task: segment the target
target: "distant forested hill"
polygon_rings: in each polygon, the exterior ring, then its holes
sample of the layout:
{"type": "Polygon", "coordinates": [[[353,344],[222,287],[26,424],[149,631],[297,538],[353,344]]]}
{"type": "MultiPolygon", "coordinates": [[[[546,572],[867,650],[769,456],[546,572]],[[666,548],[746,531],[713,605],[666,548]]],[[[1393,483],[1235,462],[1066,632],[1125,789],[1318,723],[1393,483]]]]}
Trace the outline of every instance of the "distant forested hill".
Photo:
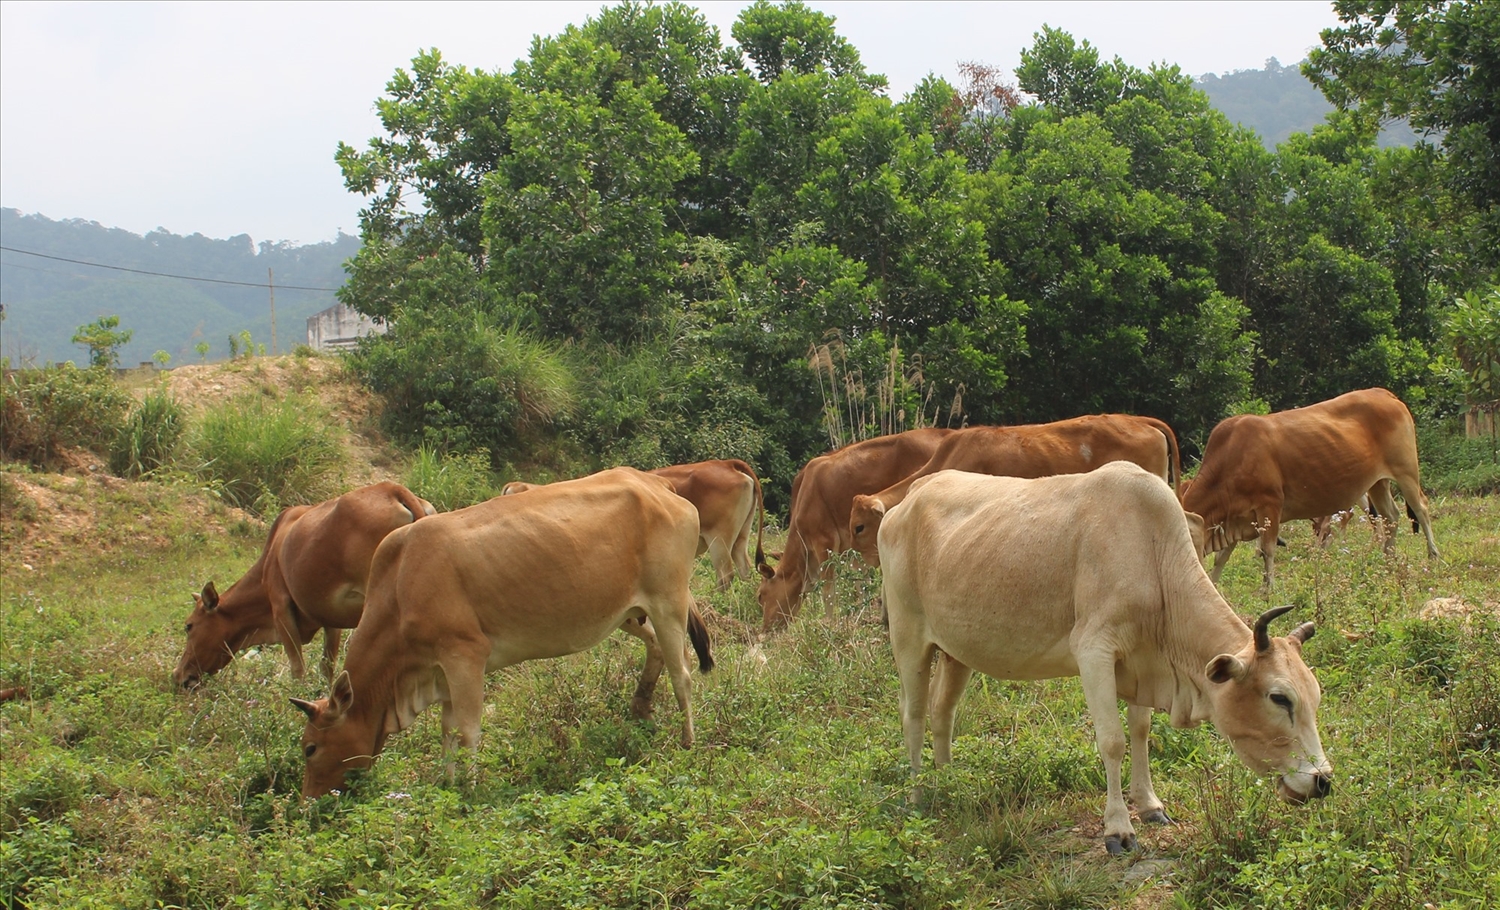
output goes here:
{"type": "MultiPolygon", "coordinates": [[[[1242,70],[1220,76],[1210,73],[1199,77],[1198,86],[1208,95],[1213,106],[1232,120],[1257,131],[1267,149],[1273,149],[1294,132],[1307,132],[1322,122],[1333,107],[1316,87],[1303,76],[1297,66],[1284,67],[1273,56],[1262,70],[1242,70]]],[[[1377,141],[1380,147],[1415,145],[1418,138],[1405,123],[1388,124],[1377,141]]]]}
{"type": "Polygon", "coordinates": [[[359,238],[341,233],[336,241],[300,246],[263,242],[257,246],[247,234],[221,240],[198,235],[180,236],[160,229],[144,236],[79,219],[56,220],[0,208],[0,239],[5,247],[148,272],[255,283],[257,288],[151,276],[60,261],[5,250],[0,255],[0,300],[6,308],[0,330],[0,353],[14,364],[86,360],[86,350],[70,341],[77,328],[101,316],[118,315],[121,328],[134,330],[133,340],[120,351],[122,366],[149,360],[158,349],[168,351],[174,365],[199,361],[195,347],[201,340],[210,343],[210,360],[229,356],[228,337],[248,329],[257,343],[271,348],[270,296],[266,288],[269,267],[274,273],[277,347],[284,351],[305,340],[306,317],[336,303],[333,292],[294,290],[289,286],[333,289],[344,283],[343,262],[359,250],[359,238]]]}

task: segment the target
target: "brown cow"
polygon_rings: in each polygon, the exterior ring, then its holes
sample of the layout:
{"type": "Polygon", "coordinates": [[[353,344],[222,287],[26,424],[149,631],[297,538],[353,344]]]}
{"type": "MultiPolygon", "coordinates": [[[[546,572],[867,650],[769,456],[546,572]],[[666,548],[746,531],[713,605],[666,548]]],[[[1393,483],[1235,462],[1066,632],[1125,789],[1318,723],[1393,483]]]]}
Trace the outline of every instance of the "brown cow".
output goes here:
{"type": "Polygon", "coordinates": [[[186,623],[187,642],[172,679],[186,689],[226,666],[237,652],[258,644],[279,642],[284,646],[293,674],[300,679],[306,671],[301,649],[321,628],[324,633],[323,673],[331,678],[342,629],[356,627],[364,606],[366,577],[375,548],[388,533],[435,512],[433,506],[396,482],[383,482],[363,487],[314,506],[293,506],[283,511],[273,523],[259,560],[220,596],[211,580],[204,586],[186,623]]]}
{"type": "Polygon", "coordinates": [[[783,556],[774,568],[763,562],[757,563],[763,578],[756,595],[763,611],[763,632],[771,632],[784,626],[796,616],[804,596],[821,567],[822,595],[827,616],[832,617],[834,610],[833,563],[827,559],[850,548],[847,534],[849,509],[854,496],[880,490],[919,468],[954,430],[925,428],[853,443],[810,460],[795,477],[791,486],[787,540],[783,556]]]}
{"type": "MultiPolygon", "coordinates": [[[[646,472],[668,479],[677,494],[691,502],[698,510],[700,525],[699,557],[707,552],[714,567],[720,591],[728,590],[736,574],[749,578],[752,572],[748,548],[748,539],[758,509],[760,514],[760,533],[763,534],[764,514],[761,484],[753,468],[741,459],[724,459],[658,468],[646,472]]],[[[501,495],[513,495],[542,485],[515,481],[505,485],[501,495]]],[[[764,562],[761,537],[758,535],[754,561],[758,565],[764,562]]]]}
{"type": "Polygon", "coordinates": [[[1171,483],[1180,479],[1180,457],[1176,436],[1168,425],[1154,418],[1115,414],[1085,416],[1044,424],[968,428],[944,440],[929,461],[910,475],[873,495],[854,497],[849,520],[849,534],[853,547],[872,565],[879,565],[877,533],[885,512],[901,502],[914,480],[947,468],[975,473],[1026,478],[1088,472],[1113,461],[1131,461],[1171,483]]]}
{"type": "Polygon", "coordinates": [[[1351,392],[1322,403],[1268,415],[1241,415],[1221,421],[1211,432],[1200,468],[1192,485],[1182,493],[1183,508],[1202,516],[1208,532],[1203,551],[1216,553],[1211,576],[1216,583],[1236,544],[1257,539],[1264,565],[1264,588],[1273,585],[1275,544],[1282,522],[1319,518],[1353,508],[1365,493],[1388,527],[1381,532],[1387,552],[1393,550],[1399,517],[1390,489],[1390,481],[1397,483],[1426,538],[1428,557],[1438,557],[1427,500],[1421,490],[1414,422],[1407,407],[1387,389],[1375,388],[1351,392]]]}
{"type": "Polygon", "coordinates": [[[478,747],[486,673],[527,660],[559,657],[589,648],[619,628],[646,639],[648,657],[633,706],[638,715],[649,713],[649,695],[665,665],[683,716],[682,745],[693,743],[689,668],[683,651],[690,640],[705,672],[713,666],[707,629],[694,609],[689,585],[698,537],[698,514],[665,480],[627,468],[618,468],[576,480],[559,482],[430,518],[393,532],[379,547],[371,564],[366,619],[351,637],[344,666],[327,699],[291,701],[309,717],[302,739],[306,765],[302,794],[311,798],[343,786],[346,770],[369,767],[390,734],[406,728],[431,703],[442,704],[441,727],[451,775],[454,746],[478,747]]]}
{"type": "Polygon", "coordinates": [[[934,764],[950,760],[955,709],[973,671],[1009,681],[1079,676],[1106,773],[1105,842],[1111,854],[1132,848],[1136,838],[1120,783],[1127,738],[1121,729],[1118,701],[1126,700],[1131,759],[1130,792],[1143,821],[1168,821],[1149,774],[1149,735],[1152,709],[1166,711],[1173,727],[1189,727],[1209,719],[1247,765],[1258,773],[1279,772],[1278,793],[1295,803],[1330,794],[1332,768],[1322,749],[1316,717],[1322,692],[1301,653],[1315,626],[1304,622],[1284,638],[1271,638],[1267,625],[1290,606],[1265,611],[1252,628],[1239,618],[1206,577],[1172,490],[1149,472],[1119,461],[1092,472],[1027,480],[945,470],[918,480],[903,503],[891,510],[879,533],[890,640],[899,675],[902,728],[913,772],[920,770],[925,719],[930,703],[934,764]],[[935,680],[931,670],[934,653],[941,653],[935,680]]]}

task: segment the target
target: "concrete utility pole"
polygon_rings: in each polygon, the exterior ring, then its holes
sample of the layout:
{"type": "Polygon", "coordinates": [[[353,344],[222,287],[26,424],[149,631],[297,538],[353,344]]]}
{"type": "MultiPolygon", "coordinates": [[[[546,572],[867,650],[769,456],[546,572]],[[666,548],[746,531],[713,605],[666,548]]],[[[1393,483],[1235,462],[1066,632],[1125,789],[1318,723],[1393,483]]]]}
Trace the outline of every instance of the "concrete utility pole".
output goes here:
{"type": "Polygon", "coordinates": [[[272,356],[277,355],[276,317],[275,319],[274,296],[274,274],[272,269],[268,267],[268,285],[270,292],[271,349],[272,356]]]}

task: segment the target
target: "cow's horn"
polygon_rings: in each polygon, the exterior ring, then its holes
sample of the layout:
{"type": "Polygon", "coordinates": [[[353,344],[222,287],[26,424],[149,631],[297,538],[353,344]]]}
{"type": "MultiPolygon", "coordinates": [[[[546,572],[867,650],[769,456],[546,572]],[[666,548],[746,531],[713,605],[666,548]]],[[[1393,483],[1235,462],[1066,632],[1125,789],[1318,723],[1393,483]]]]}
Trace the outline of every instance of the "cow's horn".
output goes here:
{"type": "Polygon", "coordinates": [[[1260,615],[1255,624],[1253,632],[1256,652],[1263,652],[1269,650],[1270,646],[1269,636],[1267,631],[1268,623],[1293,609],[1295,605],[1289,604],[1270,609],[1260,615]]]}
{"type": "Polygon", "coordinates": [[[315,720],[318,713],[318,708],[313,702],[293,697],[289,698],[289,700],[293,706],[305,713],[310,720],[315,720]]]}

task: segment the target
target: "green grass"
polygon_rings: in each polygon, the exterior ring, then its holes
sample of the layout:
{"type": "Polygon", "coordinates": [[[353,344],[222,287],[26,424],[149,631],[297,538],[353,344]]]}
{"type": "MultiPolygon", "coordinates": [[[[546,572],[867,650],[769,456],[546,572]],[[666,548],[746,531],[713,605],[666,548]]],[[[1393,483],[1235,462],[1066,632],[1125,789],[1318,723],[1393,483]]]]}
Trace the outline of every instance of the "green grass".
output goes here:
{"type": "Polygon", "coordinates": [[[206,410],[194,425],[187,443],[188,471],[209,483],[227,503],[270,517],[286,506],[318,502],[341,493],[344,452],[341,442],[342,428],[313,396],[298,394],[278,399],[251,393],[206,410]]]}
{"type": "MultiPolygon", "coordinates": [[[[840,569],[842,615],[830,625],[814,601],[786,633],[757,645],[748,631],[760,622],[752,582],[713,595],[712,570],[701,560],[694,583],[714,635],[718,670],[693,679],[698,745],[677,748],[678,714],[664,680],[652,722],[630,721],[627,707],[642,654],[637,641],[619,635],[586,654],[510,668],[490,676],[482,746],[456,782],[445,780],[436,710],[391,739],[379,762],[343,796],[299,801],[301,717],[285,700],[322,694],[317,680],[293,681],[277,648],[242,657],[191,696],[173,693],[168,674],[180,650],[189,594],[211,576],[223,588],[253,561],[263,529],[247,525],[234,535],[184,519],[188,493],[144,483],[100,492],[94,505],[114,526],[100,545],[79,541],[29,572],[7,550],[0,562],[0,685],[30,685],[32,700],[0,703],[0,903],[52,907],[933,907],[1476,907],[1500,903],[1500,741],[1479,734],[1500,724],[1500,632],[1494,622],[1416,619],[1431,597],[1500,600],[1500,500],[1434,496],[1441,562],[1428,563],[1419,538],[1403,531],[1396,559],[1385,559],[1358,523],[1326,550],[1313,549],[1305,522],[1288,528],[1273,601],[1299,604],[1291,619],[1319,621],[1306,653],[1325,690],[1320,727],[1337,775],[1333,797],[1303,808],[1285,805],[1241,766],[1209,727],[1179,732],[1156,719],[1152,771],[1176,826],[1140,826],[1141,851],[1122,860],[1108,858],[1098,840],[1104,776],[1076,680],[1018,683],[975,678],[961,712],[953,764],[909,778],[896,713],[897,683],[868,575],[840,569]]],[[[1261,611],[1259,560],[1239,551],[1225,573],[1226,596],[1245,615],[1261,611]]]]}

